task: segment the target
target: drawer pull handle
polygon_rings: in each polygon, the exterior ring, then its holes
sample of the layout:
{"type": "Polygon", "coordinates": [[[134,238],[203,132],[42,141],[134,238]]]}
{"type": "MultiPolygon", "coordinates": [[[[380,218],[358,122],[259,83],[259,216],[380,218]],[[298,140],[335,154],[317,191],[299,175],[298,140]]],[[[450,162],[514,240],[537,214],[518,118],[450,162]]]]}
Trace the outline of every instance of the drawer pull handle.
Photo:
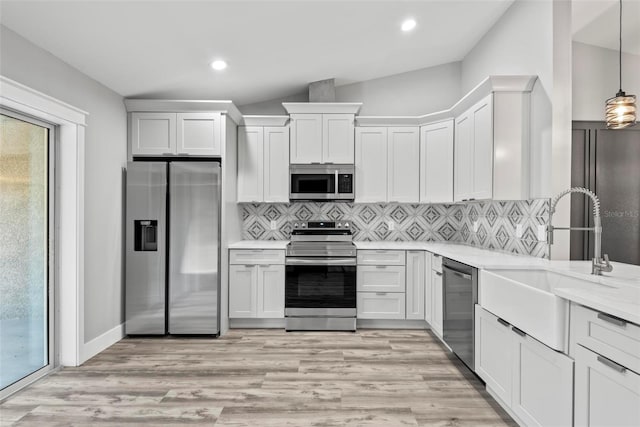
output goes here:
{"type": "Polygon", "coordinates": [[[387,294],[387,292],[376,292],[376,295],[381,296],[386,296],[387,294]]]}
{"type": "Polygon", "coordinates": [[[619,372],[620,373],[625,373],[627,369],[624,367],[612,361],[607,358],[597,355],[597,360],[603,364],[619,372]]]}
{"type": "Polygon", "coordinates": [[[385,269],[388,267],[386,266],[382,266],[378,265],[377,267],[376,265],[376,268],[381,269],[385,269]]]}
{"type": "Polygon", "coordinates": [[[508,327],[510,324],[506,321],[504,319],[498,318],[497,317],[497,321],[504,326],[508,327]]]}
{"type": "Polygon", "coordinates": [[[523,331],[514,326],[511,327],[513,332],[523,337],[527,336],[525,335],[527,334],[523,331]]]}
{"type": "Polygon", "coordinates": [[[260,267],[268,267],[271,265],[267,264],[261,264],[260,267]]]}
{"type": "Polygon", "coordinates": [[[442,256],[438,254],[433,254],[434,257],[439,258],[442,256]]]}
{"type": "Polygon", "coordinates": [[[244,265],[245,268],[252,268],[255,266],[253,265],[244,265]]]}
{"type": "Polygon", "coordinates": [[[442,276],[444,274],[441,272],[436,272],[437,277],[438,276],[442,276]]]}
{"type": "Polygon", "coordinates": [[[624,327],[627,325],[627,322],[623,320],[613,316],[605,314],[606,313],[598,313],[597,317],[602,320],[613,324],[617,326],[624,327]]]}

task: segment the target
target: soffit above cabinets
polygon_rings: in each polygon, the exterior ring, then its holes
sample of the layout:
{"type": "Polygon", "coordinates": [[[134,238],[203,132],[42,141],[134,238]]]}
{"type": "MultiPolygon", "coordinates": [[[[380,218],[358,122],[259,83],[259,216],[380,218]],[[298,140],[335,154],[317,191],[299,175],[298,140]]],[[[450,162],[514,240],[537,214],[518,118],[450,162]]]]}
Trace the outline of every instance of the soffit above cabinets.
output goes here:
{"type": "Polygon", "coordinates": [[[288,115],[244,115],[240,124],[240,125],[245,126],[285,126],[290,118],[288,115]]]}

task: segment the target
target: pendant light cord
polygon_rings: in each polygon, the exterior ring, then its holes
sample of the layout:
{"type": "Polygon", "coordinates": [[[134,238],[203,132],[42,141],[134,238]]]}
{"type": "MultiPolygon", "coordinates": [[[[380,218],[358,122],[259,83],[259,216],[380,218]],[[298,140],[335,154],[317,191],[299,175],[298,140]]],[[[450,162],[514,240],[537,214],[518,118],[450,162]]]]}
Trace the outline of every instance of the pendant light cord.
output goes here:
{"type": "Polygon", "coordinates": [[[619,6],[620,11],[619,18],[619,82],[620,86],[619,88],[619,92],[622,92],[622,87],[621,89],[622,83],[621,84],[622,78],[622,0],[619,0],[620,8],[619,6]]]}

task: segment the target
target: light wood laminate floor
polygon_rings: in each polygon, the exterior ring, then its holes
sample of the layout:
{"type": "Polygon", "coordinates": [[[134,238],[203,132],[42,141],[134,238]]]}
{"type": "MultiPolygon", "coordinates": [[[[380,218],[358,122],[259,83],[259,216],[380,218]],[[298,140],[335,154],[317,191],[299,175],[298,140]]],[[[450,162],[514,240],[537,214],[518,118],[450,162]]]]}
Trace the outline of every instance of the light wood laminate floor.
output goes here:
{"type": "Polygon", "coordinates": [[[227,426],[501,426],[516,425],[486,393],[482,384],[427,331],[387,330],[362,330],[355,333],[286,333],[281,330],[233,330],[220,339],[168,338],[124,339],[77,368],[65,368],[41,380],[0,404],[0,425],[33,426],[139,425],[144,424],[155,426],[193,424],[227,426]]]}

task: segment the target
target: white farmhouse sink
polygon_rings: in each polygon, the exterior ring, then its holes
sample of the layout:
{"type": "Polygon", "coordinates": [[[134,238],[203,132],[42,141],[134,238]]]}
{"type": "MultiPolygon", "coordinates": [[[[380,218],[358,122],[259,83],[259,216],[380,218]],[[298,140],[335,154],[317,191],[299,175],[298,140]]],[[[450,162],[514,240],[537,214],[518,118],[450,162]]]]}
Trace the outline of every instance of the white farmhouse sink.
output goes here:
{"type": "Polygon", "coordinates": [[[534,338],[559,351],[566,351],[568,346],[568,332],[569,302],[553,294],[553,288],[572,287],[578,287],[583,282],[578,279],[542,270],[482,270],[480,274],[479,287],[479,303],[482,307],[515,326],[534,338]]]}

